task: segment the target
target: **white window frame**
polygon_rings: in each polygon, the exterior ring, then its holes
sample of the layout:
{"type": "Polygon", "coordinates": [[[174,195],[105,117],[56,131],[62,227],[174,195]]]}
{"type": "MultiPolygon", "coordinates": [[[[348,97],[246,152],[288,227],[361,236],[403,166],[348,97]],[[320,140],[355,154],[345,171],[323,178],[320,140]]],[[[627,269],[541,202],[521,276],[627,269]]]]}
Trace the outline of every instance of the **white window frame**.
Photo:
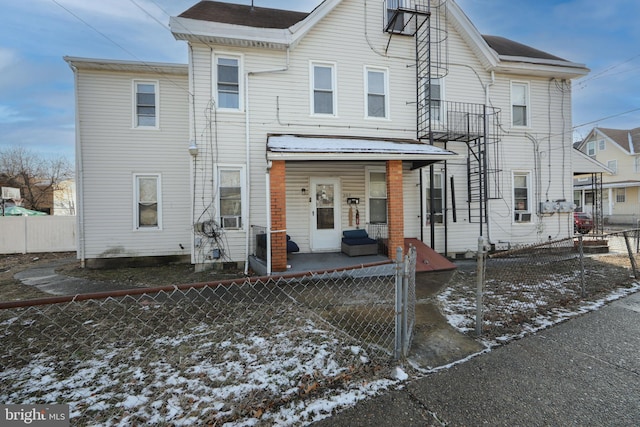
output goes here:
{"type": "Polygon", "coordinates": [[[593,141],[588,141],[586,145],[586,154],[591,157],[594,157],[596,154],[596,141],[592,140],[593,141]]]}
{"type": "MultiPolygon", "coordinates": [[[[435,221],[435,226],[444,226],[445,204],[445,194],[446,188],[444,171],[434,170],[434,178],[438,176],[440,177],[440,190],[441,210],[435,212],[434,216],[439,217],[440,221],[435,221]]],[[[424,178],[423,177],[425,195],[424,204],[424,216],[426,224],[430,224],[430,208],[429,210],[430,197],[429,193],[430,189],[430,175],[429,168],[423,168],[424,178]]]]}
{"type": "Polygon", "coordinates": [[[606,149],[606,143],[604,139],[600,139],[599,141],[598,139],[598,151],[605,151],[606,149]]]}
{"type": "Polygon", "coordinates": [[[366,181],[365,180],[366,202],[366,222],[371,224],[371,208],[370,201],[373,199],[384,199],[381,197],[371,197],[371,173],[385,173],[385,194],[386,206],[387,210],[385,215],[387,220],[384,223],[376,222],[376,224],[388,224],[389,218],[389,208],[388,201],[386,167],[365,167],[366,181]]]}
{"type": "Polygon", "coordinates": [[[530,87],[530,83],[525,81],[511,81],[510,93],[511,99],[511,123],[512,127],[519,128],[531,128],[531,106],[530,87]],[[523,106],[520,104],[515,104],[514,95],[514,87],[522,85],[525,89],[525,97],[526,97],[524,106],[526,110],[524,120],[525,118],[525,124],[515,124],[513,111],[515,106],[523,106]]]}
{"type": "Polygon", "coordinates": [[[618,203],[626,203],[626,189],[627,188],[624,187],[620,188],[615,188],[615,202],[618,203]]]}
{"type": "Polygon", "coordinates": [[[243,79],[244,73],[243,69],[244,57],[242,54],[237,54],[221,52],[217,52],[212,59],[212,86],[216,109],[220,111],[237,112],[242,112],[244,109],[244,85],[243,79]],[[236,108],[220,106],[220,99],[218,85],[218,59],[229,59],[238,61],[238,107],[236,108]]]}
{"type": "Polygon", "coordinates": [[[513,217],[512,219],[514,223],[531,223],[533,219],[533,211],[534,207],[532,205],[532,192],[531,171],[519,170],[514,170],[512,173],[512,195],[513,217]],[[527,204],[528,206],[524,209],[518,209],[515,192],[516,189],[515,182],[517,176],[526,176],[527,204]]]}
{"type": "Polygon", "coordinates": [[[616,160],[608,160],[607,163],[607,168],[611,169],[613,175],[617,175],[618,171],[618,161],[616,160]]]}
{"type": "Polygon", "coordinates": [[[365,66],[364,69],[364,103],[365,119],[382,120],[388,120],[390,117],[389,104],[389,81],[388,77],[389,73],[388,68],[365,66]],[[383,96],[384,100],[384,116],[374,116],[370,114],[369,107],[369,95],[379,96],[383,96]],[[369,73],[381,73],[383,76],[383,93],[374,93],[370,92],[369,81],[369,73]]]}
{"type": "Polygon", "coordinates": [[[246,231],[247,227],[247,219],[248,219],[246,210],[247,204],[246,195],[247,195],[245,166],[236,164],[221,164],[216,165],[215,172],[216,186],[217,190],[215,200],[217,216],[216,221],[223,230],[228,231],[246,231]],[[240,187],[241,191],[240,204],[241,202],[240,216],[241,226],[237,228],[234,227],[230,228],[224,228],[222,221],[222,216],[220,200],[220,190],[221,186],[220,173],[224,171],[228,171],[239,172],[240,178],[240,187]]]}
{"type": "MultiPolygon", "coordinates": [[[[405,3],[409,3],[405,0],[385,0],[384,5],[384,17],[383,21],[385,30],[389,23],[391,17],[395,10],[399,8],[405,7],[405,3]]],[[[411,30],[416,26],[409,21],[405,29],[405,19],[407,19],[404,14],[398,16],[399,17],[394,24],[394,28],[392,28],[391,32],[401,34],[409,34],[411,30]],[[404,27],[404,31],[400,31],[403,29],[404,27]]]]}
{"type": "Polygon", "coordinates": [[[155,130],[159,129],[159,123],[160,119],[159,115],[160,107],[160,102],[159,89],[160,85],[158,80],[140,80],[136,79],[132,81],[132,129],[138,129],[155,130]],[[151,85],[154,87],[155,105],[154,104],[155,110],[154,114],[155,120],[155,125],[139,125],[137,93],[138,95],[138,85],[151,85]]]}
{"type": "Polygon", "coordinates": [[[309,89],[310,97],[310,115],[314,117],[338,117],[338,107],[337,100],[338,96],[337,85],[337,65],[335,62],[315,61],[310,61],[309,66],[309,79],[310,85],[309,89]],[[315,85],[315,68],[318,67],[331,68],[331,79],[332,109],[332,113],[315,113],[315,94],[316,90],[315,85]]]}
{"type": "MultiPolygon", "coordinates": [[[[427,80],[426,77],[422,77],[422,84],[426,86],[423,87],[423,98],[421,101],[425,107],[425,109],[428,109],[432,123],[440,124],[446,123],[446,119],[445,115],[446,113],[444,105],[445,97],[445,91],[444,78],[431,78],[431,85],[427,86],[426,84],[427,80]],[[439,88],[440,94],[440,98],[436,100],[438,104],[439,113],[437,117],[433,117],[433,112],[431,106],[427,106],[428,98],[428,91],[433,86],[434,82],[436,83],[439,88]]],[[[433,106],[434,101],[432,98],[431,102],[433,106]]]]}
{"type": "Polygon", "coordinates": [[[634,169],[635,173],[640,173],[640,155],[636,155],[634,159],[634,169]]]}
{"type": "Polygon", "coordinates": [[[162,230],[162,183],[161,174],[157,173],[137,173],[133,175],[133,211],[134,215],[133,222],[133,227],[134,231],[151,231],[162,230]],[[157,195],[156,193],[157,215],[157,225],[150,226],[140,225],[140,178],[156,178],[156,187],[157,195]]]}

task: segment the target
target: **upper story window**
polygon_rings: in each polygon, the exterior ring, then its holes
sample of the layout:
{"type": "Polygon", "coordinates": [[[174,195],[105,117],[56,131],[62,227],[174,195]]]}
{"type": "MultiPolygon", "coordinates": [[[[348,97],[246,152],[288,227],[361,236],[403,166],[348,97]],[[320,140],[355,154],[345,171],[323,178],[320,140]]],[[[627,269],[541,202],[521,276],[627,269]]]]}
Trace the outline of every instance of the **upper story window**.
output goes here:
{"type": "Polygon", "coordinates": [[[607,167],[612,170],[612,171],[614,175],[617,174],[617,169],[618,163],[617,165],[617,160],[610,160],[608,161],[607,162],[607,167]]]}
{"type": "Polygon", "coordinates": [[[600,139],[602,140],[598,140],[598,150],[600,151],[604,151],[606,148],[606,143],[604,139],[600,139]]]}
{"type": "Polygon", "coordinates": [[[366,94],[367,98],[366,103],[366,117],[373,118],[388,118],[388,92],[387,88],[388,86],[387,71],[383,69],[367,68],[365,69],[366,87],[366,94]]]}
{"type": "Polygon", "coordinates": [[[143,175],[134,175],[135,189],[135,218],[134,223],[135,229],[161,229],[161,208],[160,175],[156,174],[148,174],[143,175]]]}
{"type": "Polygon", "coordinates": [[[369,221],[370,223],[387,224],[387,196],[386,173],[383,169],[378,170],[378,169],[373,168],[367,170],[369,221]]]}
{"type": "Polygon", "coordinates": [[[514,222],[531,222],[530,197],[530,172],[513,172],[513,188],[514,210],[514,222]]]}
{"type": "Polygon", "coordinates": [[[511,87],[512,121],[512,126],[526,127],[529,126],[530,105],[529,94],[529,84],[525,82],[512,82],[511,87]]]}
{"type": "Polygon", "coordinates": [[[634,159],[634,167],[635,173],[640,173],[640,156],[636,156],[634,159]]]}
{"type": "Polygon", "coordinates": [[[311,63],[311,96],[312,102],[311,104],[312,114],[317,115],[328,115],[335,116],[336,114],[335,64],[325,63],[311,63]]]}
{"type": "Polygon", "coordinates": [[[425,101],[430,103],[429,108],[430,120],[437,122],[443,121],[443,110],[442,106],[443,100],[443,83],[442,79],[431,79],[430,84],[426,84],[425,91],[425,101]]]}
{"type": "Polygon", "coordinates": [[[234,57],[218,56],[216,59],[216,80],[217,102],[217,107],[222,109],[239,110],[241,106],[240,65],[240,58],[234,57]]]}
{"type": "Polygon", "coordinates": [[[135,105],[134,118],[134,128],[158,128],[158,82],[148,81],[134,81],[134,87],[135,97],[134,101],[135,105]]]}
{"type": "Polygon", "coordinates": [[[386,0],[386,12],[385,27],[387,31],[394,32],[402,32],[405,26],[404,19],[404,14],[401,12],[395,13],[398,9],[403,7],[405,2],[404,0],[386,0]]]}
{"type": "Polygon", "coordinates": [[[586,147],[586,152],[588,156],[592,156],[592,157],[596,155],[596,142],[594,141],[588,141],[586,147]]]}

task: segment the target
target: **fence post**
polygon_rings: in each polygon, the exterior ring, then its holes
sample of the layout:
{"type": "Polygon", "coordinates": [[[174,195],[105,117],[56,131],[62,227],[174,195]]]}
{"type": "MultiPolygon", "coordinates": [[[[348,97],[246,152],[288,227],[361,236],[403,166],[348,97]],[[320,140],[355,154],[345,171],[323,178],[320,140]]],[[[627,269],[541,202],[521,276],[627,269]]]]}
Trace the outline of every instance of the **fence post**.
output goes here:
{"type": "Polygon", "coordinates": [[[396,251],[396,276],[395,285],[396,289],[395,308],[395,339],[394,358],[397,360],[401,358],[403,345],[402,340],[402,333],[403,291],[403,286],[404,266],[402,253],[403,251],[401,247],[398,247],[396,251]]]}
{"type": "Polygon", "coordinates": [[[633,272],[634,278],[638,279],[637,267],[634,255],[630,244],[629,239],[628,231],[624,231],[623,233],[625,241],[625,242],[630,260],[633,272]]]}
{"type": "Polygon", "coordinates": [[[584,298],[586,297],[585,274],[584,258],[583,243],[583,235],[579,233],[578,238],[578,248],[580,264],[581,272],[581,297],[584,298]]]}
{"type": "Polygon", "coordinates": [[[483,296],[484,274],[484,240],[482,236],[478,238],[477,267],[477,279],[476,302],[476,336],[482,336],[483,309],[483,296]]]}

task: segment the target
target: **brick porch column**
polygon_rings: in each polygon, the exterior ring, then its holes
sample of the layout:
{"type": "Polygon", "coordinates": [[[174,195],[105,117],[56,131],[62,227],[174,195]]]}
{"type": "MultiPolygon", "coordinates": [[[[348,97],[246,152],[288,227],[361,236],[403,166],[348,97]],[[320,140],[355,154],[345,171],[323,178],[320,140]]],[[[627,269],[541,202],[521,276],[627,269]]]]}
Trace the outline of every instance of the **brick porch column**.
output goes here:
{"type": "Polygon", "coordinates": [[[271,230],[277,232],[271,234],[271,270],[277,272],[286,271],[287,265],[286,236],[286,232],[280,230],[286,230],[286,174],[285,161],[273,161],[269,174],[270,180],[271,221],[271,230]]]}
{"type": "Polygon", "coordinates": [[[388,160],[386,163],[388,218],[388,249],[390,258],[394,259],[396,255],[396,250],[399,246],[404,249],[404,217],[403,194],[403,172],[401,160],[388,160]]]}

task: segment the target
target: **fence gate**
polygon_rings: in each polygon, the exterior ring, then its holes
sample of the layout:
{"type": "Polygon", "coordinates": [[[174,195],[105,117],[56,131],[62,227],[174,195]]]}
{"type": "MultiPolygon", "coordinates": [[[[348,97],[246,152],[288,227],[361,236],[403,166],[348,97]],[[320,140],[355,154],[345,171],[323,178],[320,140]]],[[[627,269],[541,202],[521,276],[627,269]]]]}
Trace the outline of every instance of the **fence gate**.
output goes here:
{"type": "Polygon", "coordinates": [[[403,257],[401,248],[397,248],[396,259],[396,316],[395,339],[394,357],[397,359],[407,356],[413,335],[413,331],[415,324],[415,304],[416,300],[415,285],[416,263],[416,247],[410,246],[408,253],[403,257]]]}

